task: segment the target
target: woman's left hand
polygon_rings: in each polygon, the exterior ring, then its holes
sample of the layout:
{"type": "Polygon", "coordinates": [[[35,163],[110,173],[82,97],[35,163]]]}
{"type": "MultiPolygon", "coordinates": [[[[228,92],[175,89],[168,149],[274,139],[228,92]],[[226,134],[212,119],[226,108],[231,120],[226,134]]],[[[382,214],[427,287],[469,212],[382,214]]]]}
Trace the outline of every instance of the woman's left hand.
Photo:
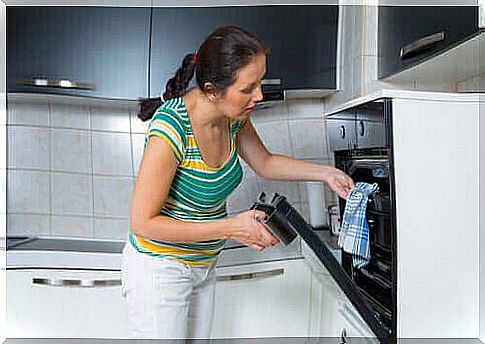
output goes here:
{"type": "Polygon", "coordinates": [[[324,182],[335,192],[337,193],[339,197],[347,200],[350,190],[354,188],[354,183],[350,176],[338,169],[329,166],[329,169],[324,178],[324,182]]]}

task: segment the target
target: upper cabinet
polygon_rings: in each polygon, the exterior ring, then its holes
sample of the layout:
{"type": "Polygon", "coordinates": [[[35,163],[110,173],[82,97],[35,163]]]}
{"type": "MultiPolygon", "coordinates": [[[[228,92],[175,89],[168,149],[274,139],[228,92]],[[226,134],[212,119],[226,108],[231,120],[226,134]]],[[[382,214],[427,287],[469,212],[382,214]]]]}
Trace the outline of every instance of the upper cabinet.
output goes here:
{"type": "Polygon", "coordinates": [[[379,27],[378,46],[379,51],[378,74],[379,78],[384,78],[400,72],[461,43],[480,32],[480,15],[478,6],[381,6],[379,10],[378,23],[379,27]]]}
{"type": "Polygon", "coordinates": [[[270,48],[265,79],[280,79],[284,89],[291,90],[309,89],[326,90],[336,90],[336,62],[338,6],[287,6],[184,7],[156,8],[84,7],[7,7],[7,92],[50,93],[105,98],[133,100],[142,97],[159,96],[168,81],[175,73],[185,55],[196,51],[207,35],[219,26],[236,25],[246,28],[264,40],[270,48]]]}
{"type": "Polygon", "coordinates": [[[148,60],[150,8],[84,7],[15,7],[7,6],[7,92],[26,92],[51,93],[121,99],[135,99],[148,96],[148,60]]]}
{"type": "Polygon", "coordinates": [[[264,40],[271,50],[267,60],[267,71],[265,79],[280,79],[284,89],[336,89],[336,63],[338,6],[287,6],[247,6],[180,8],[153,8],[153,15],[150,64],[150,95],[156,97],[165,89],[166,82],[172,77],[180,66],[183,58],[186,54],[196,52],[203,40],[217,27],[228,25],[236,25],[245,28],[264,40]]]}

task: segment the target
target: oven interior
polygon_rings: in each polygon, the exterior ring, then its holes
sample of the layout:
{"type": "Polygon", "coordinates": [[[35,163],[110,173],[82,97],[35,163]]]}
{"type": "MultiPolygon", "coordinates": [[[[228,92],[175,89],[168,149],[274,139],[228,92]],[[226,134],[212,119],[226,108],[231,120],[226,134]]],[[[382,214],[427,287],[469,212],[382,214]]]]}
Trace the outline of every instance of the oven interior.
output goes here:
{"type": "MultiPolygon", "coordinates": [[[[393,263],[393,246],[392,211],[391,192],[389,170],[389,159],[386,150],[362,150],[356,151],[335,152],[336,167],[348,173],[355,182],[377,183],[380,189],[370,196],[367,203],[366,216],[369,226],[369,238],[371,258],[368,265],[360,269],[354,268],[351,255],[342,250],[342,267],[357,286],[372,308],[376,310],[381,321],[390,328],[392,328],[392,320],[393,263]]],[[[345,200],[340,200],[339,206],[342,219],[345,208],[345,200]]]]}

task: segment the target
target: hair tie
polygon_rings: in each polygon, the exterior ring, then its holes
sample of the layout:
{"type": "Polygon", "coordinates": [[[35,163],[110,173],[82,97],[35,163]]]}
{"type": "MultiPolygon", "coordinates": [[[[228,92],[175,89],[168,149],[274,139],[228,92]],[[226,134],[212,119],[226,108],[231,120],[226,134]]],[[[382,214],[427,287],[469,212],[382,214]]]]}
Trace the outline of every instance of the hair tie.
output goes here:
{"type": "Polygon", "coordinates": [[[195,66],[197,62],[197,54],[198,53],[194,52],[193,57],[193,62],[195,66]]]}

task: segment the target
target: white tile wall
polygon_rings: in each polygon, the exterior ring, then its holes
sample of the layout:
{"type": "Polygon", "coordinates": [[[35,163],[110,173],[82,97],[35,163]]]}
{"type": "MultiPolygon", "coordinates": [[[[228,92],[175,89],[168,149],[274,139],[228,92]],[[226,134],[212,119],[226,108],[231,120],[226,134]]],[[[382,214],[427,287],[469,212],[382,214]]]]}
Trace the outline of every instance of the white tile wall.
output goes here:
{"type": "Polygon", "coordinates": [[[43,214],[48,215],[50,212],[50,173],[46,172],[21,170],[9,170],[7,174],[7,213],[26,213],[43,214]]]}
{"type": "MultiPolygon", "coordinates": [[[[95,237],[95,226],[100,238],[124,239],[129,228],[128,221],[129,204],[134,182],[130,115],[136,112],[136,104],[69,97],[22,94],[8,95],[8,124],[7,128],[8,156],[7,162],[8,180],[7,191],[8,235],[29,234],[51,236],[95,237]],[[102,178],[103,174],[111,178],[102,178]]],[[[142,156],[138,153],[137,160],[142,156]]]]}
{"type": "MultiPolygon", "coordinates": [[[[45,97],[41,99],[36,95],[13,95],[9,110],[8,138],[10,147],[8,163],[8,234],[30,234],[124,240],[129,229],[129,209],[133,187],[143,153],[144,135],[148,122],[143,122],[136,117],[136,104],[95,101],[70,97],[45,97]]],[[[268,149],[273,152],[322,162],[328,157],[323,120],[324,101],[320,99],[299,99],[280,103],[253,113],[252,122],[268,149]]],[[[247,210],[263,190],[269,193],[278,192],[286,196],[308,218],[308,203],[303,190],[296,181],[292,183],[262,180],[242,161],[245,174],[242,184],[228,200],[228,211],[232,214],[247,210]]]]}
{"type": "Polygon", "coordinates": [[[323,119],[324,115],[324,103],[323,99],[294,99],[286,101],[286,105],[288,113],[288,119],[291,121],[296,121],[300,119],[323,119]]]}
{"type": "Polygon", "coordinates": [[[101,217],[114,217],[126,219],[129,218],[129,210],[131,195],[133,188],[133,177],[111,177],[93,176],[94,194],[94,215],[101,217]]]}
{"type": "Polygon", "coordinates": [[[265,122],[258,124],[255,128],[261,139],[264,144],[268,150],[274,153],[292,155],[292,149],[290,139],[288,120],[284,120],[276,122],[265,122]]]}
{"type": "Polygon", "coordinates": [[[255,110],[251,115],[251,121],[255,127],[260,123],[280,121],[288,121],[288,110],[286,102],[280,102],[282,103],[277,103],[269,107],[255,110]]]}
{"type": "Polygon", "coordinates": [[[268,195],[275,193],[286,196],[288,201],[293,204],[299,206],[300,201],[300,197],[298,185],[298,182],[275,181],[271,180],[263,179],[258,176],[258,184],[263,192],[264,191],[268,195]]]}
{"type": "Polygon", "coordinates": [[[293,147],[293,156],[297,158],[306,159],[321,159],[324,157],[328,156],[326,135],[325,130],[324,121],[321,119],[303,119],[296,121],[291,121],[289,125],[290,137],[293,147]]]}
{"type": "Polygon", "coordinates": [[[7,137],[8,141],[7,145],[8,149],[7,163],[9,167],[20,168],[39,169],[48,170],[50,167],[50,132],[48,128],[40,128],[32,127],[19,126],[15,127],[7,127],[7,137]]]}
{"type": "Polygon", "coordinates": [[[88,105],[84,101],[70,98],[54,102],[51,102],[51,127],[82,129],[90,129],[90,110],[88,105]]]}
{"type": "Polygon", "coordinates": [[[17,214],[7,214],[7,225],[8,227],[7,231],[8,235],[19,235],[19,236],[27,234],[39,235],[43,235],[47,236],[50,235],[50,219],[48,215],[17,214]]]}
{"type": "Polygon", "coordinates": [[[8,115],[7,119],[7,123],[20,125],[20,124],[36,126],[48,126],[50,121],[49,118],[49,101],[37,96],[8,96],[7,98],[7,111],[8,115]]]}
{"type": "Polygon", "coordinates": [[[93,216],[93,190],[92,179],[90,175],[58,173],[51,173],[52,181],[52,206],[51,213],[57,215],[76,215],[93,216]]]}
{"type": "Polygon", "coordinates": [[[261,191],[261,189],[258,183],[258,178],[255,172],[246,164],[241,160],[243,168],[244,173],[242,182],[239,186],[231,195],[228,199],[227,209],[229,214],[233,214],[249,210],[250,206],[256,201],[261,191]]]}
{"type": "Polygon", "coordinates": [[[51,215],[51,236],[57,236],[94,238],[94,232],[93,219],[90,217],[66,216],[59,216],[51,215]]]}
{"type": "Polygon", "coordinates": [[[88,131],[65,129],[51,129],[51,154],[52,162],[51,166],[53,170],[67,172],[88,173],[92,173],[91,135],[88,131]]]}
{"type": "Polygon", "coordinates": [[[95,174],[126,176],[133,176],[133,171],[131,141],[129,133],[117,133],[93,132],[92,135],[93,172],[95,174]]]}
{"type": "Polygon", "coordinates": [[[144,134],[148,128],[149,121],[143,121],[137,117],[137,109],[133,109],[130,114],[131,128],[131,132],[133,133],[144,134]]]}
{"type": "Polygon", "coordinates": [[[94,237],[102,239],[115,239],[122,240],[126,239],[128,232],[130,228],[129,224],[129,220],[121,219],[99,218],[94,218],[94,237]]]}
{"type": "Polygon", "coordinates": [[[137,177],[143,153],[144,147],[145,135],[143,134],[132,134],[131,139],[132,137],[132,147],[133,167],[134,175],[137,177]]]}
{"type": "Polygon", "coordinates": [[[125,105],[119,105],[115,102],[107,102],[107,104],[94,105],[91,109],[91,126],[92,130],[99,130],[108,131],[123,132],[130,133],[130,118],[129,114],[130,108],[125,105]]]}

